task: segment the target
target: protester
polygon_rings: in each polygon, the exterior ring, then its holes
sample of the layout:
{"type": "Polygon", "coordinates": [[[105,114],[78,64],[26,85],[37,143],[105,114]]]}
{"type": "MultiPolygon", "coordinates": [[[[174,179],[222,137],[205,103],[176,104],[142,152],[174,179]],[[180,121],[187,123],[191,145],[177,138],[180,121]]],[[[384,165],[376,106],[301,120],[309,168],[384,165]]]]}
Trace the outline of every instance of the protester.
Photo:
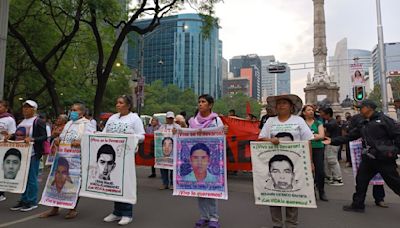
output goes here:
{"type": "MultiPolygon", "coordinates": [[[[94,133],[96,130],[95,126],[87,119],[84,116],[86,109],[83,103],[76,103],[71,106],[69,117],[70,121],[68,121],[59,137],[56,138],[54,142],[57,146],[61,143],[71,144],[72,147],[80,147],[81,140],[84,133],[94,133]]],[[[40,215],[40,218],[45,218],[57,215],[59,214],[59,207],[53,207],[52,209],[40,215]]],[[[70,209],[65,217],[67,219],[71,219],[76,217],[78,213],[76,209],[79,201],[79,198],[74,209],[70,209]]],[[[58,124],[63,121],[61,119],[58,124]]]]}
{"type": "MultiPolygon", "coordinates": [[[[343,184],[342,175],[340,167],[338,160],[339,146],[329,145],[325,145],[325,173],[327,181],[329,185],[338,186],[342,186],[343,184]]],[[[325,107],[320,110],[320,116],[324,119],[325,123],[324,125],[326,134],[329,137],[336,137],[341,136],[341,132],[339,126],[336,121],[333,117],[333,112],[332,108],[325,107]]]]}
{"type": "Polygon", "coordinates": [[[361,161],[356,178],[356,191],[353,195],[353,203],[342,207],[344,211],[361,212],[365,212],[365,206],[364,202],[370,180],[379,172],[386,183],[396,194],[400,196],[400,177],[398,171],[396,170],[397,166],[396,161],[400,146],[400,127],[394,120],[380,112],[376,111],[377,105],[371,100],[363,100],[360,106],[360,113],[364,119],[356,124],[356,128],[351,129],[348,135],[324,139],[324,144],[339,145],[362,137],[364,151],[363,152],[361,161]]]}
{"type": "MultiPolygon", "coordinates": [[[[37,118],[36,113],[38,106],[36,102],[32,100],[26,100],[23,104],[22,111],[24,118],[18,126],[18,127],[24,127],[26,131],[25,143],[33,143],[33,147],[32,151],[28,177],[27,184],[25,192],[21,196],[20,201],[14,206],[9,209],[15,211],[19,210],[24,212],[33,210],[37,208],[38,186],[38,178],[40,158],[42,157],[43,149],[43,143],[47,138],[46,125],[44,121],[39,118],[37,118]]],[[[15,135],[11,135],[10,138],[11,140],[15,139],[15,135]]]]}
{"type": "Polygon", "coordinates": [[[319,194],[319,198],[323,201],[328,201],[325,193],[324,186],[325,173],[324,172],[324,145],[321,141],[325,138],[323,123],[315,119],[314,108],[310,105],[305,105],[302,110],[301,115],[302,116],[314,135],[314,139],[311,141],[312,151],[312,158],[315,169],[315,182],[318,189],[319,194]]]}
{"type": "MultiPolygon", "coordinates": [[[[116,104],[117,113],[112,115],[108,120],[103,132],[107,133],[111,133],[134,134],[138,138],[139,142],[143,142],[145,137],[145,132],[142,121],[136,113],[132,113],[131,111],[133,107],[133,101],[131,97],[126,95],[118,97],[116,104]]],[[[107,222],[119,221],[118,225],[126,225],[132,222],[133,211],[133,205],[128,203],[114,202],[114,211],[103,219],[107,222]]]]}
{"type": "MultiPolygon", "coordinates": [[[[146,127],[145,132],[146,130],[146,134],[154,134],[154,132],[158,130],[160,127],[161,126],[157,117],[155,116],[153,116],[150,122],[150,125],[146,127]]],[[[150,178],[155,178],[156,176],[156,172],[154,166],[152,166],[151,169],[151,174],[147,177],[150,178]]]]}
{"type": "Polygon", "coordinates": [[[63,130],[65,126],[65,125],[68,121],[68,116],[64,114],[60,114],[56,120],[53,126],[52,125],[51,133],[51,137],[53,140],[58,137],[59,137],[63,130]]]}
{"type": "MultiPolygon", "coordinates": [[[[2,141],[7,138],[8,138],[8,136],[15,133],[16,129],[16,123],[13,116],[9,113],[9,109],[8,102],[3,100],[0,100],[0,141],[2,141]]],[[[2,201],[6,200],[6,198],[4,194],[4,192],[0,192],[0,201],[2,201]]]]}
{"type": "MultiPolygon", "coordinates": [[[[217,113],[212,112],[214,101],[213,97],[207,94],[204,94],[198,97],[198,113],[193,117],[189,121],[189,128],[201,129],[206,128],[212,128],[224,126],[222,120],[219,118],[217,113]]],[[[203,227],[208,225],[209,228],[218,228],[220,227],[218,211],[218,199],[204,198],[198,197],[198,204],[201,216],[199,220],[195,223],[195,227],[198,228],[203,227]]],[[[225,133],[227,132],[227,127],[224,127],[225,133]]]]}
{"type": "MultiPolygon", "coordinates": [[[[345,119],[346,119],[343,124],[342,131],[342,135],[347,135],[349,131],[349,125],[350,127],[352,117],[350,113],[348,112],[346,112],[345,115],[345,119]]],[[[352,167],[351,157],[350,152],[350,148],[349,143],[346,143],[346,167],[352,167]]]]}
{"type": "Polygon", "coordinates": [[[186,121],[184,117],[182,115],[178,114],[179,115],[176,115],[175,119],[175,123],[179,125],[180,125],[181,128],[186,128],[188,127],[186,123],[186,121]]]}
{"type": "MultiPolygon", "coordinates": [[[[176,135],[177,130],[181,129],[180,125],[174,122],[175,116],[175,115],[172,111],[168,111],[166,114],[166,123],[161,125],[159,129],[160,131],[167,132],[171,132],[176,135]]],[[[162,181],[162,186],[158,189],[162,190],[167,189],[173,189],[172,178],[172,174],[173,174],[172,170],[166,169],[160,169],[162,181]]],[[[164,141],[163,142],[163,149],[164,147],[164,143],[168,143],[164,141]]],[[[171,150],[172,152],[172,148],[171,146],[171,150]]]]}
{"type": "Polygon", "coordinates": [[[268,119],[268,118],[276,116],[276,114],[274,112],[273,108],[271,108],[268,104],[266,108],[267,113],[263,116],[262,117],[260,121],[259,128],[260,129],[262,129],[265,123],[268,119]]]}
{"type": "MultiPolygon", "coordinates": [[[[302,109],[302,101],[298,96],[290,94],[291,95],[270,96],[267,100],[268,104],[275,108],[277,115],[276,117],[270,117],[266,122],[259,135],[259,140],[273,143],[274,145],[278,145],[282,141],[286,141],[288,137],[280,138],[281,135],[285,137],[288,133],[291,141],[307,141],[313,139],[313,134],[310,129],[302,118],[295,115],[302,109]]],[[[283,221],[282,211],[282,207],[276,206],[270,206],[270,210],[273,226],[275,228],[283,228],[281,227],[292,228],[297,227],[298,221],[298,208],[290,207],[283,207],[286,214],[286,221],[283,221]]]]}
{"type": "Polygon", "coordinates": [[[233,117],[237,117],[235,109],[231,109],[230,111],[229,109],[228,116],[233,117]]]}

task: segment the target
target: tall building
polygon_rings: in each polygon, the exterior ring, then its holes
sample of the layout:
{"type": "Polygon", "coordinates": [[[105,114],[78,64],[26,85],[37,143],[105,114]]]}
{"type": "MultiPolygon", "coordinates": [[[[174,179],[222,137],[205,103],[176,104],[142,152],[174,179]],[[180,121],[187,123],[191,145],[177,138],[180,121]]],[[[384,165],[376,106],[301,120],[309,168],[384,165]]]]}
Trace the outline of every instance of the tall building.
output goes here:
{"type": "Polygon", "coordinates": [[[330,73],[332,80],[338,84],[339,88],[339,100],[340,104],[348,96],[351,100],[353,96],[353,87],[351,78],[352,78],[351,64],[358,63],[362,65],[362,69],[366,80],[369,81],[369,77],[370,75],[369,71],[371,64],[371,52],[367,50],[357,49],[348,49],[347,42],[347,38],[344,38],[336,44],[334,55],[330,60],[330,64],[329,65],[330,69],[330,73]]]}
{"type": "MultiPolygon", "coordinates": [[[[396,42],[392,43],[386,43],[384,44],[384,48],[386,64],[386,72],[392,71],[396,71],[400,70],[400,42],[396,42]]],[[[381,75],[380,70],[381,72],[380,61],[380,54],[379,49],[377,44],[373,49],[372,54],[372,61],[374,80],[374,84],[375,86],[381,83],[381,75]]]]}
{"type": "MultiPolygon", "coordinates": [[[[127,62],[128,66],[133,69],[138,69],[140,61],[140,42],[143,38],[144,47],[143,54],[144,58],[143,75],[145,79],[145,83],[151,83],[156,80],[161,79],[165,85],[170,84],[174,84],[183,89],[191,88],[198,95],[206,93],[211,95],[215,98],[220,98],[222,91],[222,72],[221,68],[222,54],[222,43],[219,39],[219,33],[217,25],[212,28],[209,35],[206,39],[202,33],[203,20],[198,14],[179,14],[161,19],[160,25],[153,31],[143,36],[133,33],[129,34],[130,42],[129,42],[127,62]]],[[[140,20],[133,25],[143,27],[149,24],[152,20],[140,20]]]]}
{"type": "Polygon", "coordinates": [[[261,74],[262,76],[262,84],[263,100],[265,100],[267,96],[272,96],[286,94],[290,94],[290,69],[286,63],[279,63],[286,66],[286,72],[284,73],[271,73],[267,70],[271,64],[276,62],[275,56],[274,58],[273,54],[268,56],[260,56],[262,68],[261,74]]]}
{"type": "MultiPolygon", "coordinates": [[[[241,77],[241,69],[246,68],[251,68],[251,73],[252,77],[251,81],[251,91],[250,96],[257,100],[261,101],[262,96],[261,87],[261,62],[260,58],[256,55],[255,54],[252,54],[248,55],[236,56],[229,60],[229,66],[230,72],[232,72],[234,76],[234,78],[238,78],[241,77]]],[[[249,78],[248,73],[246,70],[246,78],[249,78]]]]}
{"type": "Polygon", "coordinates": [[[228,79],[228,61],[224,58],[222,58],[221,65],[222,73],[221,75],[223,80],[226,79],[228,79]]]}

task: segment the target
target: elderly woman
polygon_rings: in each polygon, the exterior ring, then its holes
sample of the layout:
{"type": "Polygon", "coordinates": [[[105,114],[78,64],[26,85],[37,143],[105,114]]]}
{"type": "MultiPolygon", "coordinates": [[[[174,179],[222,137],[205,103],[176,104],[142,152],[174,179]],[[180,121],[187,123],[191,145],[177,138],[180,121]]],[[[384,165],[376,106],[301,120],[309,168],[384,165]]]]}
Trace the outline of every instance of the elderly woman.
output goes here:
{"type": "MultiPolygon", "coordinates": [[[[278,116],[268,118],[259,135],[259,140],[271,142],[272,144],[277,145],[282,141],[307,141],[313,139],[313,134],[303,118],[296,115],[302,109],[302,101],[297,95],[281,95],[279,96],[269,96],[266,102],[276,109],[274,110],[278,116]]],[[[277,228],[284,227],[291,228],[297,227],[298,221],[298,208],[292,207],[284,207],[284,211],[286,212],[286,221],[283,221],[283,219],[281,207],[277,206],[270,206],[270,209],[273,227],[277,228]]]]}

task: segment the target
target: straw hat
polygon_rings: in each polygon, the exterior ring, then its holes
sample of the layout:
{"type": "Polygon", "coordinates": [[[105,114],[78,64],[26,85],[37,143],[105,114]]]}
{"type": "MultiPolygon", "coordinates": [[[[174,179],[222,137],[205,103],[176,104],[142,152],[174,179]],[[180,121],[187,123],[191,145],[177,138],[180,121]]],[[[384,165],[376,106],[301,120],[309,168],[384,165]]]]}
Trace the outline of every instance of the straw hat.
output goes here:
{"type": "Polygon", "coordinates": [[[292,114],[297,114],[301,111],[303,104],[301,98],[296,95],[292,94],[287,94],[285,95],[271,96],[267,97],[267,100],[268,106],[269,104],[272,109],[272,110],[276,112],[276,104],[278,100],[286,100],[290,101],[293,105],[294,106],[294,110],[292,114]]]}

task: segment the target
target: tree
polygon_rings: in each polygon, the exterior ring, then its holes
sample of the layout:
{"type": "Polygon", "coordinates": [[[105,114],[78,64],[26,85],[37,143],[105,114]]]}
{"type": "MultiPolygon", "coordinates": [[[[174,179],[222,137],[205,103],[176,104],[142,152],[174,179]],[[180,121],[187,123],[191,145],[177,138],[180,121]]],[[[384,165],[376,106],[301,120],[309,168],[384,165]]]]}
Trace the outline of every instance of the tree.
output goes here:
{"type": "Polygon", "coordinates": [[[45,82],[33,97],[40,95],[43,91],[47,90],[50,97],[53,108],[57,115],[60,110],[59,96],[56,90],[56,82],[54,75],[73,38],[79,29],[80,23],[80,18],[82,14],[83,0],[73,1],[69,1],[68,6],[66,1],[58,0],[60,1],[44,0],[38,1],[32,0],[26,5],[26,1],[16,0],[11,2],[10,8],[9,35],[19,41],[22,47],[24,48],[32,63],[40,73],[45,82]],[[62,13],[60,9],[64,7],[73,15],[73,20],[69,20],[69,18],[62,13]]]}
{"type": "Polygon", "coordinates": [[[377,86],[375,86],[372,92],[368,94],[368,97],[366,98],[373,100],[377,105],[379,110],[380,109],[382,108],[382,102],[381,89],[379,85],[377,86]]]}
{"type": "Polygon", "coordinates": [[[248,101],[250,104],[252,114],[258,117],[260,116],[261,109],[262,107],[260,103],[256,100],[242,93],[238,93],[231,96],[232,95],[227,95],[216,101],[214,107],[214,111],[218,113],[224,114],[228,114],[229,110],[234,109],[237,115],[244,118],[246,115],[246,105],[248,101]]]}
{"type": "Polygon", "coordinates": [[[150,84],[145,86],[145,104],[143,110],[143,114],[152,115],[155,113],[164,113],[168,111],[172,111],[177,114],[185,110],[188,116],[193,114],[196,108],[197,101],[197,97],[191,89],[187,89],[183,91],[179,89],[176,85],[171,84],[165,87],[164,88],[163,83],[160,79],[150,84]]]}

